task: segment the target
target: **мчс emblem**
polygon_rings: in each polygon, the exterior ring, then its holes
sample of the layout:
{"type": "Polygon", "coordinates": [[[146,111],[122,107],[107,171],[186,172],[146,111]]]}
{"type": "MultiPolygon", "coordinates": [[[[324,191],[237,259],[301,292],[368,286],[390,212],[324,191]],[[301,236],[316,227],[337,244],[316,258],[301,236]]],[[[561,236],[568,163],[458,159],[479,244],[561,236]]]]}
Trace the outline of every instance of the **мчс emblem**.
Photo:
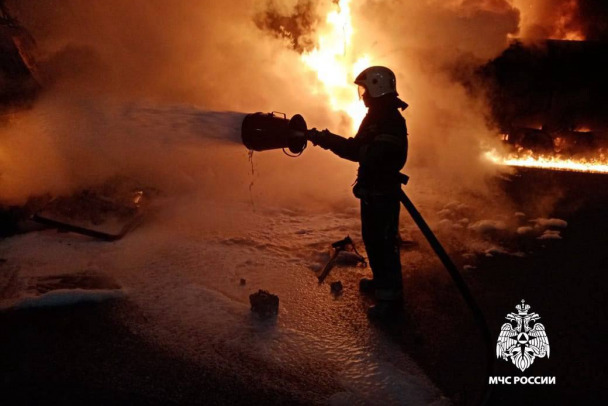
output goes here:
{"type": "Polygon", "coordinates": [[[549,352],[550,348],[544,325],[536,322],[541,317],[536,313],[527,314],[531,306],[527,304],[522,300],[521,304],[516,306],[517,313],[509,313],[505,318],[511,322],[502,325],[496,348],[497,358],[502,358],[505,360],[511,359],[512,363],[523,372],[526,369],[531,365],[536,357],[542,358],[546,355],[549,359],[549,352]],[[533,328],[529,326],[530,322],[534,322],[533,328]],[[511,323],[516,322],[515,326],[511,323]]]}

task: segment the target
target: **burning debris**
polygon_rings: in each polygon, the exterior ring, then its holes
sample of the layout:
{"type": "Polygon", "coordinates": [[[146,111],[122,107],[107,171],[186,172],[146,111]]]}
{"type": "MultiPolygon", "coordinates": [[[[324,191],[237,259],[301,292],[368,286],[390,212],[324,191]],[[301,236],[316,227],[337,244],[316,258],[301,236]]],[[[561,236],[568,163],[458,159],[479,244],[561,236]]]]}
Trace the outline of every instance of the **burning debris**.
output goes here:
{"type": "Polygon", "coordinates": [[[260,318],[265,319],[278,315],[279,303],[279,297],[264,290],[260,290],[256,293],[252,294],[249,296],[251,307],[251,311],[257,314],[260,318]]]}

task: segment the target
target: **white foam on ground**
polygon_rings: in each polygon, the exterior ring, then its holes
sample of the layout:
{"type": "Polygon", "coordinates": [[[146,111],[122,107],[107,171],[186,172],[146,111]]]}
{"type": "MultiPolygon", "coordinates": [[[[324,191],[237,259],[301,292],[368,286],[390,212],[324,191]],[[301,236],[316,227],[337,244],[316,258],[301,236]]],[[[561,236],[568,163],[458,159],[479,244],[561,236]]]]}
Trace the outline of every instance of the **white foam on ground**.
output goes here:
{"type": "Polygon", "coordinates": [[[537,237],[537,239],[542,240],[560,240],[562,239],[561,234],[559,230],[545,230],[543,234],[541,236],[537,237]]]}
{"type": "Polygon", "coordinates": [[[518,235],[526,235],[530,234],[534,232],[534,228],[533,227],[525,226],[520,226],[522,227],[518,227],[516,231],[518,235]]]}
{"type": "Polygon", "coordinates": [[[534,220],[531,221],[535,222],[538,227],[545,227],[543,228],[552,227],[566,229],[568,224],[565,220],[554,218],[538,218],[534,220]]]}
{"type": "MultiPolygon", "coordinates": [[[[227,365],[228,360],[244,356],[303,374],[310,374],[314,379],[335,381],[352,398],[366,404],[379,398],[395,404],[427,404],[440,398],[440,393],[409,357],[386,337],[368,323],[362,306],[358,304],[357,279],[368,271],[337,268],[331,274],[345,283],[345,293],[338,301],[330,294],[328,284],[319,285],[314,274],[309,268],[312,252],[325,250],[332,242],[350,235],[359,243],[358,219],[341,219],[325,214],[303,214],[251,211],[245,205],[221,206],[207,208],[216,214],[210,223],[182,229],[172,228],[182,220],[173,217],[146,224],[123,240],[109,244],[70,234],[58,234],[53,231],[32,233],[7,240],[0,248],[0,254],[11,263],[20,263],[20,277],[39,277],[93,268],[117,280],[129,291],[129,297],[146,315],[145,322],[138,318],[130,328],[169,350],[191,359],[225,368],[243,368],[238,365],[227,365]],[[259,289],[266,289],[280,297],[280,315],[275,322],[261,322],[250,313],[248,296],[259,289]],[[309,233],[298,233],[298,223],[306,223],[309,233]],[[241,278],[248,280],[244,287],[239,284],[241,278]]],[[[123,291],[103,291],[65,290],[19,302],[19,307],[64,305],[120,297],[123,291]]],[[[238,371],[270,383],[277,377],[256,376],[260,371],[238,371]]]]}
{"type": "Polygon", "coordinates": [[[8,307],[12,309],[26,309],[48,307],[52,307],[67,306],[86,303],[97,303],[109,300],[122,298],[125,297],[125,292],[118,289],[101,289],[97,290],[85,289],[59,289],[39,296],[27,297],[22,298],[15,301],[8,307]]]}
{"type": "Polygon", "coordinates": [[[481,220],[474,223],[469,226],[469,228],[477,232],[482,233],[492,232],[505,230],[506,226],[504,222],[495,220],[489,220],[481,220]]]}

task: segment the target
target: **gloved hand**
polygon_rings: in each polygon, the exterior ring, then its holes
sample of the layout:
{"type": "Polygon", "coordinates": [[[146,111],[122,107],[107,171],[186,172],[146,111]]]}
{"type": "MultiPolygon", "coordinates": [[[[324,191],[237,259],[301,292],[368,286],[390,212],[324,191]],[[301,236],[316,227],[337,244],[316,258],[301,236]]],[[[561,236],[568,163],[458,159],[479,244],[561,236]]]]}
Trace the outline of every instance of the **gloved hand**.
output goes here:
{"type": "Polygon", "coordinates": [[[323,142],[324,139],[327,138],[327,134],[330,132],[326,129],[322,131],[317,130],[316,128],[312,128],[306,132],[306,138],[310,141],[316,146],[323,142]]]}

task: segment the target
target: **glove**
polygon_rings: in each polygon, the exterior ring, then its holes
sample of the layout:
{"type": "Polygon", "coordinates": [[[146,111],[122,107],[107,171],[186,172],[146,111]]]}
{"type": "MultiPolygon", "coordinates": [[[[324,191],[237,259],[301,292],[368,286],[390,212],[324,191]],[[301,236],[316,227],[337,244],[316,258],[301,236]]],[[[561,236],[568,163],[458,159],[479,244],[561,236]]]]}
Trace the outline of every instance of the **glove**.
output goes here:
{"type": "Polygon", "coordinates": [[[315,128],[311,128],[313,129],[308,130],[306,134],[307,139],[313,143],[316,146],[323,142],[323,140],[327,138],[329,131],[326,129],[322,131],[319,131],[315,128]]]}

